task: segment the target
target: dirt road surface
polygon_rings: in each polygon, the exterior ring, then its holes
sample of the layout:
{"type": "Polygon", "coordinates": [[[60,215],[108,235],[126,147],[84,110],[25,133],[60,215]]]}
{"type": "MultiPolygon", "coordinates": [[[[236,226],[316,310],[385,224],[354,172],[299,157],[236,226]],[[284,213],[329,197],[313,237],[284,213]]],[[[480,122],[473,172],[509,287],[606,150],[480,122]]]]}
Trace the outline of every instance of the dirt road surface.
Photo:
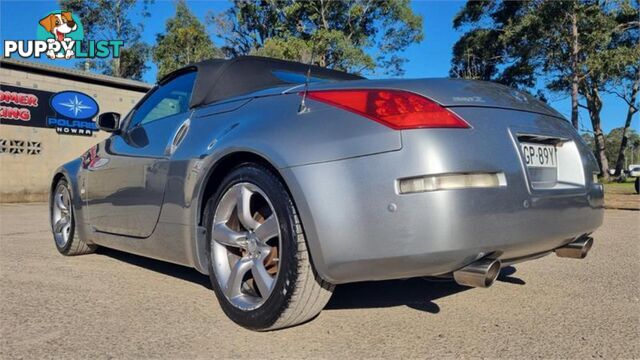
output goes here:
{"type": "Polygon", "coordinates": [[[446,282],[429,282],[419,279],[366,283],[339,286],[327,308],[315,319],[303,325],[277,332],[257,333],[242,329],[227,319],[219,307],[206,277],[191,269],[102,248],[97,254],[75,257],[64,257],[58,254],[49,231],[46,205],[0,205],[0,358],[227,358],[355,358],[495,357],[575,358],[602,357],[640,358],[640,212],[607,210],[604,225],[594,236],[596,240],[593,250],[585,260],[561,259],[554,255],[504,269],[500,278],[491,289],[468,289],[446,282]]]}

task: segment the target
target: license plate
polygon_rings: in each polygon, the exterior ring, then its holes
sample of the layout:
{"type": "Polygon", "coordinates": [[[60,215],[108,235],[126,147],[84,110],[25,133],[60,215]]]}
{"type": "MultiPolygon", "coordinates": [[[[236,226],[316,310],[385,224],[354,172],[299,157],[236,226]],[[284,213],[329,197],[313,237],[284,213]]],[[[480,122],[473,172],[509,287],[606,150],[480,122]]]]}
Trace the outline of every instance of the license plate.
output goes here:
{"type": "Polygon", "coordinates": [[[521,143],[521,147],[523,152],[524,160],[528,167],[532,167],[557,168],[557,150],[555,146],[551,145],[528,143],[521,143]]]}

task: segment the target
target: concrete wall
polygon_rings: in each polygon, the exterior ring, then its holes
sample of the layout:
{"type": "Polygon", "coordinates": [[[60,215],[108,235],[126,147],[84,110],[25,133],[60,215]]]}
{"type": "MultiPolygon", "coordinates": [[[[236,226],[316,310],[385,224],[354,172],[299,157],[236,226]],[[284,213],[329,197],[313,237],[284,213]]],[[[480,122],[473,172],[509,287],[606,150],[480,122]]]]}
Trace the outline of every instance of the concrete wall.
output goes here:
{"type": "MultiPolygon", "coordinates": [[[[0,202],[14,202],[43,201],[47,200],[51,178],[54,170],[60,165],[81,155],[93,145],[107,137],[108,133],[98,131],[92,137],[63,135],[56,133],[55,129],[18,126],[0,124],[0,144],[4,147],[15,146],[16,142],[24,141],[24,146],[36,147],[39,142],[40,149],[39,154],[29,154],[27,150],[19,154],[11,154],[7,151],[0,152],[0,202]]],[[[126,114],[145,93],[95,84],[88,81],[75,81],[58,77],[52,74],[51,76],[35,74],[25,71],[0,68],[0,84],[9,85],[54,92],[69,90],[81,91],[91,96],[98,102],[101,112],[112,111],[126,114]]]]}

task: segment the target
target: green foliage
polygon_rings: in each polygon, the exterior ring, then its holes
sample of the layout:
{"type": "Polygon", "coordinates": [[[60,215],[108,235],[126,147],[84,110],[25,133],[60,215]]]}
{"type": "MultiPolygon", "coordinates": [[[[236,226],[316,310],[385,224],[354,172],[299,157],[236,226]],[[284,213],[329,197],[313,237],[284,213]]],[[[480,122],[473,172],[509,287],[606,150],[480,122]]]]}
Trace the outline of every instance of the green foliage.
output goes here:
{"type": "Polygon", "coordinates": [[[205,27],[189,9],[184,0],[180,0],[176,2],[176,11],[175,16],[167,20],[165,33],[157,35],[156,44],[153,48],[152,53],[153,61],[158,66],[157,78],[159,79],[167,74],[184,66],[203,60],[222,56],[220,50],[214,46],[206,31],[205,27]]]}
{"type": "MultiPolygon", "coordinates": [[[[598,51],[597,56],[593,57],[589,67],[591,69],[595,68],[606,77],[612,77],[608,91],[618,94],[622,98],[627,100],[631,98],[631,94],[634,83],[638,81],[638,74],[640,70],[640,3],[636,0],[634,5],[628,1],[619,1],[615,3],[619,6],[610,12],[611,18],[609,24],[611,28],[610,40],[608,44],[602,51],[598,51]]],[[[638,103],[629,105],[635,105],[636,110],[638,107],[638,103]]]]}
{"type": "Polygon", "coordinates": [[[637,62],[640,55],[637,46],[631,46],[631,39],[638,36],[631,33],[637,32],[637,28],[629,28],[619,22],[624,18],[620,15],[627,10],[626,2],[618,3],[612,3],[607,7],[600,2],[590,1],[585,1],[567,5],[562,2],[545,2],[537,8],[540,14],[532,13],[526,17],[527,24],[509,35],[514,38],[534,27],[542,28],[541,33],[547,36],[547,40],[543,41],[538,47],[542,53],[539,59],[543,69],[554,77],[548,86],[551,91],[566,92],[572,76],[571,62],[570,35],[563,31],[563,21],[551,22],[547,20],[555,16],[563,20],[567,17],[563,15],[571,10],[568,6],[573,6],[577,14],[579,34],[578,41],[579,47],[577,71],[581,82],[581,92],[584,96],[589,88],[605,89],[623,76],[623,72],[632,64],[637,62]],[[551,47],[553,51],[543,51],[547,47],[551,47]]]}
{"type": "Polygon", "coordinates": [[[317,57],[316,64],[346,71],[352,69],[356,72],[365,69],[372,69],[376,66],[374,60],[360,48],[354,47],[344,33],[336,30],[326,30],[322,29],[317,31],[312,35],[311,39],[306,41],[298,38],[291,38],[285,39],[276,37],[267,39],[263,47],[257,49],[250,54],[298,61],[308,63],[312,61],[312,58],[317,57]],[[319,54],[326,51],[327,55],[324,58],[319,54]]]}
{"type": "MultiPolygon", "coordinates": [[[[123,77],[129,78],[137,80],[141,80],[144,73],[149,67],[146,64],[149,58],[150,50],[150,46],[143,42],[137,42],[122,49],[119,60],[122,76],[123,77]]],[[[105,73],[109,75],[114,73],[107,71],[105,73]]]]}
{"type": "Polygon", "coordinates": [[[133,0],[60,0],[61,9],[70,10],[81,18],[84,27],[85,37],[90,40],[124,40],[124,45],[121,51],[121,57],[117,59],[89,59],[76,65],[85,70],[93,69],[108,75],[139,80],[147,69],[146,63],[149,56],[149,46],[140,40],[143,29],[143,23],[135,24],[131,18],[137,10],[142,18],[149,17],[148,6],[153,0],[147,0],[140,2],[133,0]]]}
{"type": "Polygon", "coordinates": [[[381,69],[387,74],[398,75],[403,73],[402,67],[406,60],[398,55],[410,45],[422,41],[422,18],[411,10],[408,0],[365,0],[343,1],[314,0],[310,1],[290,0],[234,0],[234,6],[224,13],[216,16],[209,15],[209,22],[214,24],[218,34],[225,42],[223,50],[227,56],[253,54],[306,62],[325,67],[357,73],[381,69]]]}

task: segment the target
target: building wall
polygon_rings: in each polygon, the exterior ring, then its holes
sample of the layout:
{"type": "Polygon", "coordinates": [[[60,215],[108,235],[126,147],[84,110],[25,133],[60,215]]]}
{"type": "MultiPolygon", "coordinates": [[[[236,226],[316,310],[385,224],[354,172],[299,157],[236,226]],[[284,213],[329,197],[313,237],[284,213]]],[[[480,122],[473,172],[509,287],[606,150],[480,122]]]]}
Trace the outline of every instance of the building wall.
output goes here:
{"type": "MultiPolygon", "coordinates": [[[[62,164],[82,155],[90,147],[106,138],[109,134],[102,131],[95,132],[92,136],[82,136],[60,135],[52,128],[43,128],[8,125],[2,123],[0,127],[0,143],[4,148],[0,155],[0,202],[47,201],[52,174],[55,169],[62,164]],[[25,148],[22,153],[12,154],[6,149],[11,146],[25,148]]],[[[54,76],[41,75],[19,70],[0,68],[0,88],[2,84],[53,92],[68,90],[80,91],[92,97],[98,102],[101,112],[112,111],[126,114],[145,93],[101,85],[93,84],[88,81],[75,81],[54,76]]]]}

